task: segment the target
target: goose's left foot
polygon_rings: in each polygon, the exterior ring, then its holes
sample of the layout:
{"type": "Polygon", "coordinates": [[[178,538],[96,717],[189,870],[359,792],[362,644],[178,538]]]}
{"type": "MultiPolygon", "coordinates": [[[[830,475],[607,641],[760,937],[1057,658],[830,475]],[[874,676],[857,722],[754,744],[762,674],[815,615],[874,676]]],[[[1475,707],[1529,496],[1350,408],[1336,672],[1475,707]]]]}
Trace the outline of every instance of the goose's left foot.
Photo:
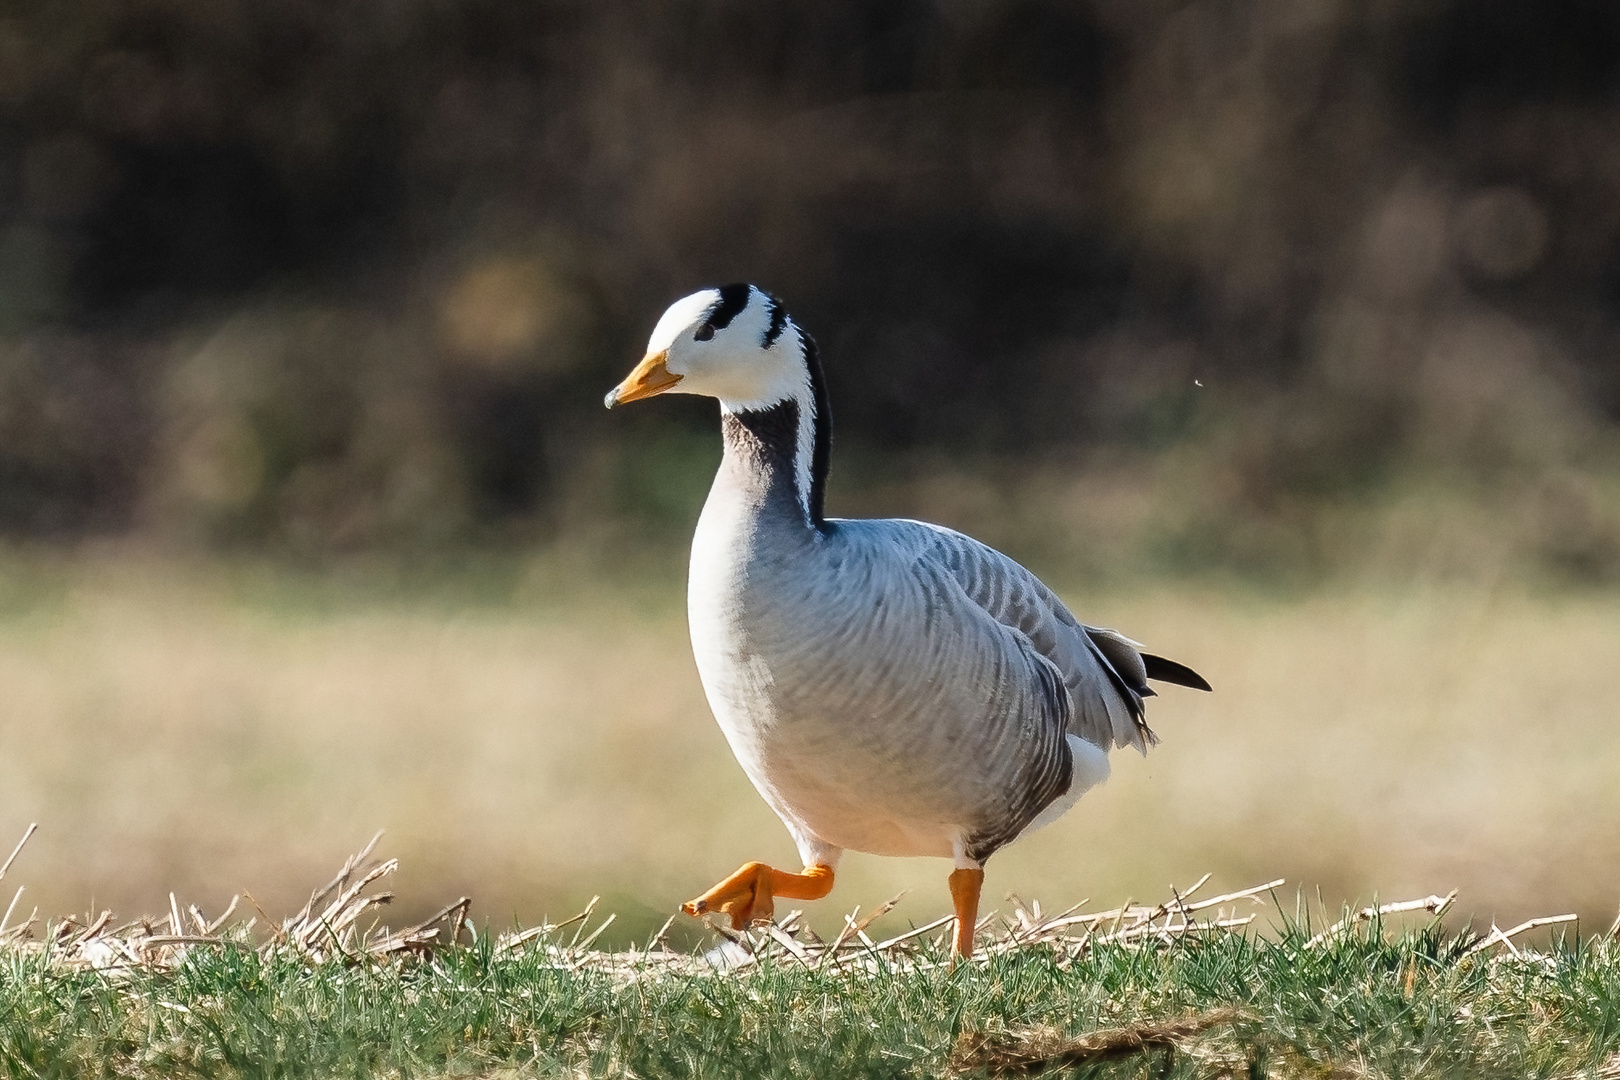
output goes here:
{"type": "Polygon", "coordinates": [[[710,911],[723,911],[729,915],[734,929],[742,929],[756,921],[769,921],[774,917],[774,897],[811,900],[825,897],[833,887],[834,874],[831,866],[809,865],[800,875],[782,871],[759,862],[749,862],[701,896],[681,905],[681,910],[694,917],[710,911]]]}

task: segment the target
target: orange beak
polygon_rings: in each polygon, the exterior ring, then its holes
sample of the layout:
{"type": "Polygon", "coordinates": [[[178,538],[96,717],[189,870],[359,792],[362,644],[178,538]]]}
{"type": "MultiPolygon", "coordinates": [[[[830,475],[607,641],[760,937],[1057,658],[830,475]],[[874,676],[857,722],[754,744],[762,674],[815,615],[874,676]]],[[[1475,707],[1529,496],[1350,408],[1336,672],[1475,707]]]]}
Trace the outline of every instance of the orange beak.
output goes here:
{"type": "Polygon", "coordinates": [[[647,355],[620,384],[605,396],[604,405],[611,409],[616,405],[654,396],[669,389],[681,380],[681,375],[671,373],[667,367],[667,350],[647,355]]]}

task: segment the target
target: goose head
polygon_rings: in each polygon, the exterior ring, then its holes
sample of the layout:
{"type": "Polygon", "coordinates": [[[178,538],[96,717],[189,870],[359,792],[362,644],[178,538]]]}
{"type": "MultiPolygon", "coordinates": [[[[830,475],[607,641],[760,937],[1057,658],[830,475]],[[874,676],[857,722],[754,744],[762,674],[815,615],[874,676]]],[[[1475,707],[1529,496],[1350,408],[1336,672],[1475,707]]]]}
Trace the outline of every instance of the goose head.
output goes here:
{"type": "Polygon", "coordinates": [[[718,399],[723,413],[746,425],[747,417],[791,410],[793,427],[788,452],[798,504],[808,525],[822,526],[822,499],[830,452],[831,422],[824,380],[813,339],[803,332],[774,297],[753,285],[734,284],[701,290],[677,301],[664,312],[650,337],[644,359],[604,398],[607,408],[664,393],[700,394],[718,399]]]}
{"type": "Polygon", "coordinates": [[[644,358],[621,383],[605,396],[607,408],[668,392],[696,394],[717,398],[728,413],[753,411],[805,397],[811,378],[803,337],[776,299],[753,285],[735,284],[701,290],[675,302],[665,311],[652,332],[644,358]]]}

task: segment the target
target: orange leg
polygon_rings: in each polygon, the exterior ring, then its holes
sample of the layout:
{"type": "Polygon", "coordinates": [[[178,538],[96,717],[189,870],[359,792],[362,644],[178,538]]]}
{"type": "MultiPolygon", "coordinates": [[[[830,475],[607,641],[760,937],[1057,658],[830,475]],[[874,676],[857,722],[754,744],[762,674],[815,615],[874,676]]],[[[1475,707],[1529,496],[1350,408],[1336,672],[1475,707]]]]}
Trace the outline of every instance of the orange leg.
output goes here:
{"type": "Polygon", "coordinates": [[[953,959],[971,957],[974,949],[974,933],[976,928],[978,907],[984,878],[984,870],[980,869],[955,869],[949,877],[949,886],[952,897],[956,920],[953,942],[953,959]]]}
{"type": "Polygon", "coordinates": [[[831,867],[820,865],[807,866],[802,874],[787,873],[759,862],[749,862],[701,896],[681,905],[681,910],[690,915],[697,916],[710,911],[724,911],[729,915],[734,929],[741,929],[758,920],[769,920],[774,917],[774,897],[811,900],[825,897],[833,887],[834,874],[831,867]]]}

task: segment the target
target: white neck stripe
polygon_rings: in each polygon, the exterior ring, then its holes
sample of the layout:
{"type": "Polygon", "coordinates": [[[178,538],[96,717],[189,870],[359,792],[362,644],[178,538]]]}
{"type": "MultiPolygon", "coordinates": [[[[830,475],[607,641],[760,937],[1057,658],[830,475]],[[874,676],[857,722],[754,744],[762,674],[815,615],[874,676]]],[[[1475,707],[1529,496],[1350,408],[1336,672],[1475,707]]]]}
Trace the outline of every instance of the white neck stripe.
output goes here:
{"type": "MultiPolygon", "coordinates": [[[[720,399],[722,412],[733,414],[761,411],[792,401],[797,405],[797,433],[793,464],[797,499],[808,523],[811,516],[810,506],[816,438],[817,410],[807,362],[801,360],[803,379],[786,395],[771,401],[740,401],[720,399]]],[[[804,343],[802,333],[790,317],[785,331],[772,346],[770,351],[787,348],[797,349],[803,358],[804,343]]]]}

